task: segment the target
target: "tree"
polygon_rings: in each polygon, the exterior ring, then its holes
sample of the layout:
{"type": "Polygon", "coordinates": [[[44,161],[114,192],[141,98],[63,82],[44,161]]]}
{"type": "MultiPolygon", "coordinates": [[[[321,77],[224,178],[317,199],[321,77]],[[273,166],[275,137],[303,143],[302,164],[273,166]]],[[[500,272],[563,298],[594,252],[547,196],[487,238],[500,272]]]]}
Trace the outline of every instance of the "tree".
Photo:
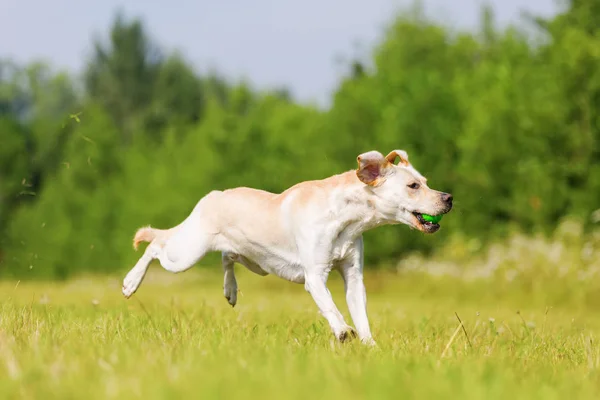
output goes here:
{"type": "Polygon", "coordinates": [[[88,63],[85,75],[85,86],[89,97],[106,109],[121,133],[123,144],[131,144],[135,132],[158,141],[160,133],[169,123],[186,124],[196,122],[202,117],[205,96],[202,81],[180,54],[166,55],[150,37],[141,21],[137,19],[127,22],[121,13],[117,15],[111,29],[109,42],[105,44],[96,39],[94,46],[94,53],[88,63]]]}
{"type": "Polygon", "coordinates": [[[153,43],[139,20],[133,20],[130,24],[125,20],[122,14],[118,14],[111,28],[109,43],[104,44],[97,39],[94,44],[94,52],[85,72],[85,86],[88,96],[107,110],[121,134],[124,143],[130,143],[139,123],[139,116],[152,104],[156,80],[164,58],[158,46],[153,43]]]}
{"type": "Polygon", "coordinates": [[[9,218],[16,209],[27,202],[35,201],[46,178],[50,176],[60,163],[63,146],[71,131],[71,125],[67,123],[70,115],[75,110],[78,99],[72,83],[67,74],[53,71],[48,65],[42,62],[36,62],[23,66],[3,59],[0,64],[0,249],[2,245],[2,236],[9,218]]]}

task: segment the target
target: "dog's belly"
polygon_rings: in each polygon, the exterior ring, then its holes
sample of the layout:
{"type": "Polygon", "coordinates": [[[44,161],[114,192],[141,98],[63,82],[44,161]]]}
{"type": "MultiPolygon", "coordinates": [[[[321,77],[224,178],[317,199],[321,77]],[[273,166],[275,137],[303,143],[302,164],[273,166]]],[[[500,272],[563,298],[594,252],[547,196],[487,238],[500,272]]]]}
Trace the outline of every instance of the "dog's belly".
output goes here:
{"type": "Polygon", "coordinates": [[[264,276],[270,274],[295,283],[304,284],[304,269],[298,258],[291,249],[273,246],[267,246],[248,240],[233,240],[221,236],[215,250],[232,254],[234,261],[245,266],[249,270],[259,275],[264,276]]]}
{"type": "Polygon", "coordinates": [[[252,266],[245,266],[249,269],[258,268],[266,273],[265,274],[271,274],[283,279],[296,283],[304,284],[304,269],[300,264],[286,257],[277,256],[273,254],[249,254],[247,253],[242,255],[249,260],[251,260],[252,266]]]}
{"type": "Polygon", "coordinates": [[[268,270],[272,270],[272,274],[289,281],[294,283],[303,284],[305,283],[305,276],[303,267],[299,265],[288,264],[290,265],[279,266],[275,268],[268,268],[268,270]]]}

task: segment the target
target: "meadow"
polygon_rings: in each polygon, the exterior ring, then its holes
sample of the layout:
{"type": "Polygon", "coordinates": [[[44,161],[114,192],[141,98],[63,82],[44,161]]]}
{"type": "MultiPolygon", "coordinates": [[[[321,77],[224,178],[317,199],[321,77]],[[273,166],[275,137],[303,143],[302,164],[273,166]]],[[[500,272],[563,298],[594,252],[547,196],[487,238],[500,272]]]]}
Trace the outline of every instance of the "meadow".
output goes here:
{"type": "MultiPolygon", "coordinates": [[[[415,271],[415,261],[404,260],[402,271],[392,267],[366,273],[369,317],[378,346],[374,350],[355,342],[337,344],[304,287],[272,277],[259,277],[236,266],[240,291],[237,307],[231,308],[222,295],[221,267],[202,266],[174,276],[153,265],[139,291],[128,301],[120,294],[121,276],[82,276],[63,281],[3,281],[0,286],[0,397],[4,399],[58,398],[62,399],[159,398],[343,398],[347,399],[386,398],[536,399],[595,398],[600,388],[600,346],[600,320],[595,279],[579,279],[580,272],[558,274],[556,267],[564,264],[570,255],[580,254],[586,243],[562,251],[562,256],[553,260],[549,250],[558,243],[537,241],[545,250],[536,250],[535,239],[503,249],[504,259],[521,258],[521,264],[500,261],[492,278],[465,279],[462,275],[440,273],[439,262],[432,258],[424,259],[415,271]],[[517,271],[511,275],[502,270],[507,266],[517,271]],[[536,251],[546,255],[546,259],[534,258],[536,251]],[[535,272],[546,269],[546,278],[535,272]]],[[[329,286],[340,309],[349,321],[341,279],[332,273],[329,286]]],[[[463,264],[464,272],[485,264],[474,257],[471,265],[463,264]]],[[[571,263],[581,271],[583,264],[571,263]]]]}

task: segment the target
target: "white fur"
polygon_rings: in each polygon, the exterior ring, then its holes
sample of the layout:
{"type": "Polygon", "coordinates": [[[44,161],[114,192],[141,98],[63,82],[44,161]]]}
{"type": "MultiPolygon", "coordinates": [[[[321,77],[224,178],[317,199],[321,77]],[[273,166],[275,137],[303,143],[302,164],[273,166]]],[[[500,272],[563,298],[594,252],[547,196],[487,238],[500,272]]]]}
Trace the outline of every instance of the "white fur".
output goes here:
{"type": "Polygon", "coordinates": [[[326,285],[330,270],[337,269],[344,279],[347,304],[359,338],[365,343],[374,344],[367,316],[365,288],[363,282],[363,232],[381,225],[403,223],[420,230],[427,230],[412,213],[417,212],[435,215],[450,211],[451,199],[442,200],[443,193],[428,188],[425,179],[409,164],[406,152],[396,149],[385,158],[380,152],[371,151],[358,157],[359,169],[318,181],[303,182],[278,195],[255,189],[239,188],[223,191],[213,191],[199,201],[193,211],[180,225],[168,230],[142,228],[136,233],[135,244],[144,241],[150,242],[143,255],[124,279],[123,294],[128,298],[138,289],[152,260],[157,258],[166,270],[176,273],[189,269],[209,251],[221,251],[224,274],[224,295],[233,307],[237,300],[237,284],[233,266],[236,261],[259,275],[272,274],[292,282],[304,284],[337,338],[342,341],[355,333],[338,310],[326,285]],[[414,181],[421,186],[417,189],[407,188],[414,181]],[[397,166],[393,163],[398,156],[401,161],[397,166]]]}

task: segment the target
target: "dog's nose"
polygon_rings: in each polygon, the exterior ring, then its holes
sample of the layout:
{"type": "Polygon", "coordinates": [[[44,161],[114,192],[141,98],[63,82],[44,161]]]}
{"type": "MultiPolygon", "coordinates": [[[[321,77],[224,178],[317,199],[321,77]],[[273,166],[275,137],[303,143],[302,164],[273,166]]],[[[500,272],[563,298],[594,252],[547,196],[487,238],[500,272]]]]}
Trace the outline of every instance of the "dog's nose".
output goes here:
{"type": "Polygon", "coordinates": [[[453,197],[452,194],[447,193],[443,193],[441,196],[442,201],[445,203],[452,204],[453,197]]]}

